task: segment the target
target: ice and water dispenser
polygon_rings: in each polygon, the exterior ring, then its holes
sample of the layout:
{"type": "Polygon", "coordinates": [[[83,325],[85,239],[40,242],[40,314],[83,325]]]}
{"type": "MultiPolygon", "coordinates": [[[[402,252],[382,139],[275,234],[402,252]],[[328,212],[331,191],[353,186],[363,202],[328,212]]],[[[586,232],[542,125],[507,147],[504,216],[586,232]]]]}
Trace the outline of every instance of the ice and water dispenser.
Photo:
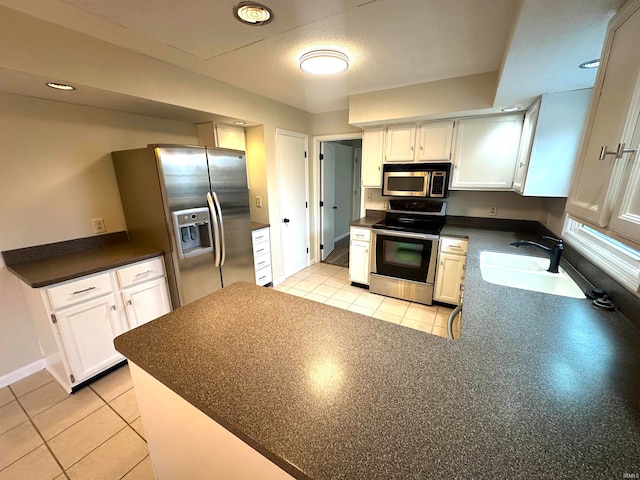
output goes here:
{"type": "Polygon", "coordinates": [[[205,207],[176,211],[172,212],[179,258],[184,259],[208,253],[213,251],[212,233],[211,233],[209,209],[205,207]]]}

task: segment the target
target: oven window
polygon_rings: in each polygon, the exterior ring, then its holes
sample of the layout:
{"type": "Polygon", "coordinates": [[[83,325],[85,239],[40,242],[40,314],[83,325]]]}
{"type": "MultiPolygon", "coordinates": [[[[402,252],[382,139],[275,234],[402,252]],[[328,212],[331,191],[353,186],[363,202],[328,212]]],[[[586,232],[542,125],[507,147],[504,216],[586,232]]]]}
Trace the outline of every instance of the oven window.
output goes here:
{"type": "Polygon", "coordinates": [[[387,180],[387,189],[391,191],[422,192],[425,188],[425,182],[426,178],[422,176],[389,176],[387,180]]]}
{"type": "Polygon", "coordinates": [[[376,270],[378,274],[404,279],[422,282],[426,282],[430,259],[433,246],[433,240],[412,239],[378,234],[376,241],[376,270]]]}

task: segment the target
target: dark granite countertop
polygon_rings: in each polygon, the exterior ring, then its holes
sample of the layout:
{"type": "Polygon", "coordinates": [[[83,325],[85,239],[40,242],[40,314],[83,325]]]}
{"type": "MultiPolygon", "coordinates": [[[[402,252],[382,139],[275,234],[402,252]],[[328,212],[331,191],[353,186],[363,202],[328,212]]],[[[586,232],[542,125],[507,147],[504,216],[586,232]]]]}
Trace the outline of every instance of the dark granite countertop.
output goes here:
{"type": "Polygon", "coordinates": [[[446,226],[442,233],[470,237],[461,339],[451,340],[249,284],[235,284],[116,338],[117,350],[296,478],[309,479],[544,478],[623,478],[624,473],[640,473],[640,331],[620,313],[595,310],[589,301],[549,295],[490,284],[481,279],[478,256],[482,250],[513,252],[508,244],[523,237],[515,233],[446,226]]]}
{"type": "Polygon", "coordinates": [[[80,247],[79,251],[72,252],[65,250],[50,249],[51,256],[44,255],[39,251],[28,260],[29,251],[23,257],[21,250],[30,250],[36,248],[49,247],[49,245],[45,246],[32,247],[3,253],[9,253],[7,264],[7,269],[13,273],[32,288],[39,288],[91,274],[163,255],[162,251],[142,246],[121,239],[116,243],[110,243],[102,245],[91,245],[89,249],[80,247]],[[22,255],[24,261],[19,261],[22,255]]]}
{"type": "Polygon", "coordinates": [[[270,224],[265,224],[257,222],[253,222],[252,220],[251,224],[251,228],[253,232],[254,231],[264,228],[270,227],[270,224]]]}

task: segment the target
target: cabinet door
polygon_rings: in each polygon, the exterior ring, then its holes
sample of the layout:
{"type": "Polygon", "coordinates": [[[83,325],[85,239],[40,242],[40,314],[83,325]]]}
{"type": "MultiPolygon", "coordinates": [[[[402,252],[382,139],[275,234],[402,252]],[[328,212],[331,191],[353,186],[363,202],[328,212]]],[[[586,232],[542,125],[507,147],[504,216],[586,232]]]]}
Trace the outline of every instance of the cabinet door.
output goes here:
{"type": "Polygon", "coordinates": [[[362,187],[377,188],[382,187],[382,167],[384,152],[384,127],[365,129],[363,133],[362,150],[362,187]]]}
{"type": "Polygon", "coordinates": [[[520,143],[517,158],[517,162],[514,175],[513,184],[513,190],[522,194],[524,191],[524,186],[533,142],[540,104],[539,99],[525,114],[520,143]]]}
{"type": "Polygon", "coordinates": [[[429,123],[420,125],[416,146],[416,152],[415,156],[417,161],[429,161],[433,160],[444,161],[450,160],[451,156],[451,147],[453,132],[453,121],[429,123]]]}
{"type": "Polygon", "coordinates": [[[640,244],[640,130],[640,93],[636,96],[637,102],[635,108],[637,112],[635,128],[635,132],[631,142],[626,148],[636,149],[635,160],[628,165],[627,170],[623,176],[624,180],[622,191],[614,208],[614,212],[609,225],[610,229],[640,244]]]}
{"type": "Polygon", "coordinates": [[[387,127],[385,139],[385,162],[414,162],[414,156],[416,129],[415,125],[395,125],[387,127]]]}
{"type": "Polygon", "coordinates": [[[454,165],[451,185],[451,189],[472,190],[511,190],[523,122],[523,114],[465,119],[460,120],[457,125],[454,144],[453,161],[454,165]]]}
{"type": "Polygon", "coordinates": [[[113,340],[116,336],[126,331],[126,322],[121,307],[113,293],[98,299],[85,302],[56,313],[57,324],[72,373],[75,378],[75,383],[82,381],[119,362],[125,358],[114,349],[113,340]]]}
{"type": "Polygon", "coordinates": [[[444,254],[440,254],[435,284],[434,299],[435,300],[452,304],[460,304],[461,287],[463,280],[466,262],[466,256],[460,255],[444,254]]]}
{"type": "Polygon", "coordinates": [[[611,22],[602,55],[585,135],[580,155],[580,161],[574,174],[567,210],[571,214],[581,219],[603,227],[607,225],[622,182],[630,155],[626,154],[619,158],[608,153],[603,160],[599,160],[602,147],[614,152],[620,142],[630,146],[637,115],[630,111],[634,95],[638,96],[638,80],[640,76],[640,58],[638,47],[640,43],[640,2],[634,1],[627,4],[611,22]]]}
{"type": "Polygon", "coordinates": [[[245,135],[245,131],[243,127],[217,123],[215,124],[216,142],[216,146],[220,148],[226,148],[245,151],[246,150],[245,135]]]}
{"type": "Polygon", "coordinates": [[[122,293],[127,312],[130,328],[134,328],[157,318],[171,311],[171,307],[167,288],[166,279],[163,277],[124,289],[122,293]]]}
{"type": "Polygon", "coordinates": [[[349,281],[365,285],[369,285],[369,275],[370,271],[369,262],[369,242],[357,241],[350,241],[349,260],[349,281]]]}

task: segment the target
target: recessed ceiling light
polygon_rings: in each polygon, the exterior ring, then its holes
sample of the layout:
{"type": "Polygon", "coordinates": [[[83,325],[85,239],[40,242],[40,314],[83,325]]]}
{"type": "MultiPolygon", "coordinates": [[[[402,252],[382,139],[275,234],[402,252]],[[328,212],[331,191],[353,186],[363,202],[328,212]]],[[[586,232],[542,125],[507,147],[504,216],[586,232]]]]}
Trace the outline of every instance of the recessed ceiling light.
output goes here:
{"type": "Polygon", "coordinates": [[[301,56],[299,62],[300,69],[304,72],[309,74],[322,76],[329,75],[334,75],[346,71],[349,66],[349,59],[347,55],[341,52],[334,50],[312,50],[301,56]]]}
{"type": "Polygon", "coordinates": [[[579,68],[584,69],[598,68],[600,64],[600,59],[595,59],[583,63],[579,65],[579,68]]]}
{"type": "Polygon", "coordinates": [[[75,87],[72,86],[67,84],[61,84],[52,82],[48,82],[46,85],[51,88],[60,90],[69,91],[75,90],[75,87]]]}
{"type": "Polygon", "coordinates": [[[507,107],[500,110],[505,113],[518,111],[522,108],[517,106],[511,106],[513,107],[507,107]]]}
{"type": "Polygon", "coordinates": [[[243,23],[254,26],[264,25],[270,22],[273,18],[273,13],[268,7],[256,2],[245,1],[239,3],[233,7],[234,17],[243,23]]]}
{"type": "Polygon", "coordinates": [[[242,126],[246,125],[246,122],[242,121],[234,121],[233,124],[235,125],[242,126]]]}

